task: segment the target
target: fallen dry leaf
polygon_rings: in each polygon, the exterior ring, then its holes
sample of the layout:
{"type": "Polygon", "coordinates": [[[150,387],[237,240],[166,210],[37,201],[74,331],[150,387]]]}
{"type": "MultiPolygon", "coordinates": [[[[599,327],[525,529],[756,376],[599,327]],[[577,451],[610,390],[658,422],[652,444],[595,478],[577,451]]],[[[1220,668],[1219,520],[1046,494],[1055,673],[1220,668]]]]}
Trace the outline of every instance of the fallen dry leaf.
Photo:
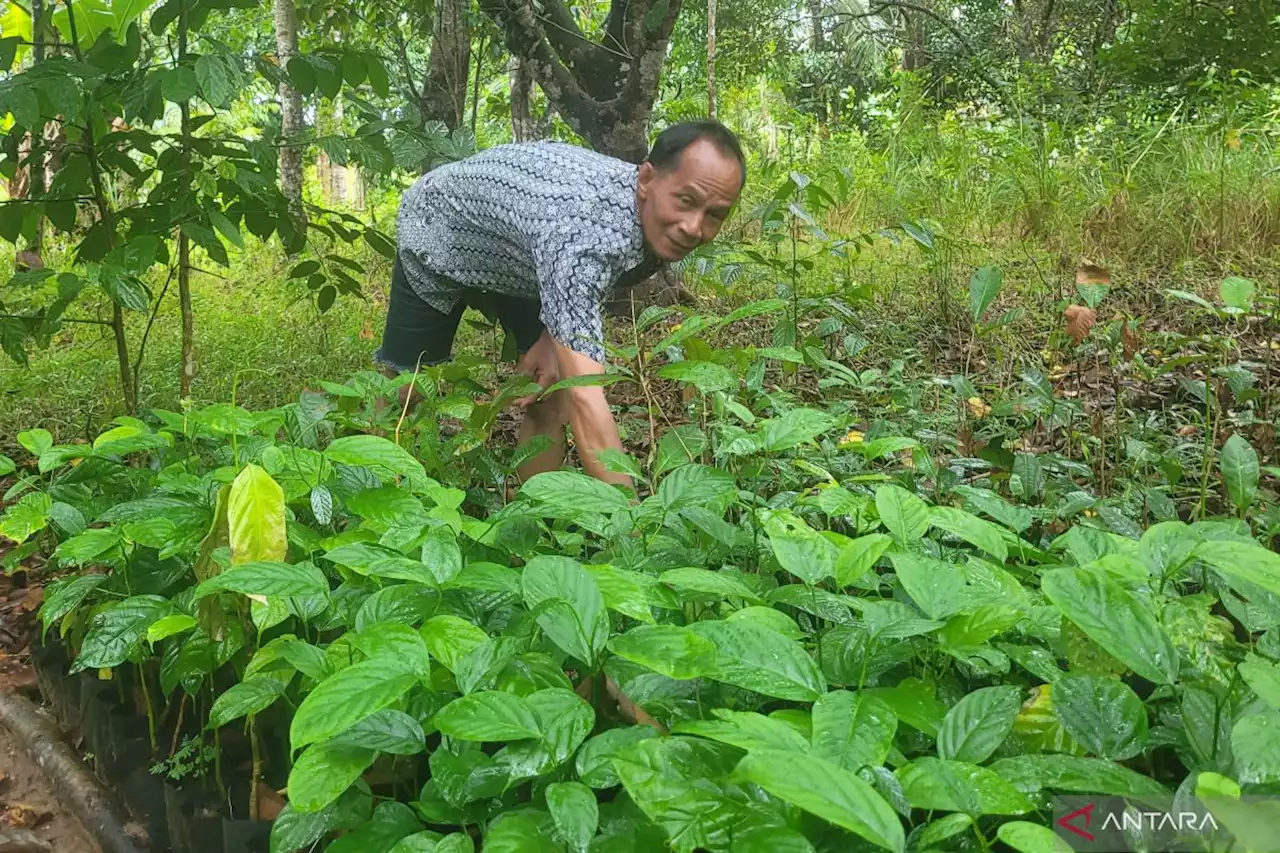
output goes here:
{"type": "Polygon", "coordinates": [[[1111,285],[1111,277],[1108,270],[1087,260],[1082,260],[1076,269],[1076,285],[1100,284],[1111,285]]]}
{"type": "Polygon", "coordinates": [[[1089,333],[1096,322],[1096,312],[1084,305],[1070,305],[1065,309],[1066,325],[1067,332],[1078,346],[1089,333]]]}
{"type": "Polygon", "coordinates": [[[1177,430],[1177,435],[1181,437],[1187,437],[1195,435],[1199,429],[1193,425],[1185,425],[1177,430]]]}
{"type": "Polygon", "coordinates": [[[288,802],[280,794],[264,782],[258,781],[258,816],[260,820],[273,821],[280,813],[288,802]]]}
{"type": "Polygon", "coordinates": [[[1125,360],[1131,360],[1137,352],[1141,345],[1140,336],[1135,328],[1131,328],[1130,323],[1126,318],[1121,327],[1121,336],[1124,356],[1125,360]]]}
{"type": "Polygon", "coordinates": [[[14,828],[27,828],[36,827],[51,817],[51,813],[46,810],[41,810],[25,804],[15,803],[7,808],[0,816],[0,824],[14,828]]]}
{"type": "Polygon", "coordinates": [[[976,419],[980,419],[990,414],[992,407],[980,398],[975,396],[967,399],[967,404],[972,415],[976,419]]]}

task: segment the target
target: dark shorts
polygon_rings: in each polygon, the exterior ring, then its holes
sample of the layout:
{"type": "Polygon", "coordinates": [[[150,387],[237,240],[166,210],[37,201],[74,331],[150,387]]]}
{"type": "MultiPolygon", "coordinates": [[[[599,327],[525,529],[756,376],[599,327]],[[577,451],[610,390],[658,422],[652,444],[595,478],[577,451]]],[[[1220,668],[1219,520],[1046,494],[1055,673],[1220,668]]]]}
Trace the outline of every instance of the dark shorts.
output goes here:
{"type": "Polygon", "coordinates": [[[540,320],[540,306],[537,301],[467,288],[459,289],[462,295],[451,312],[446,314],[428,304],[412,290],[397,257],[393,268],[389,305],[382,343],[373,357],[378,364],[399,372],[412,372],[417,367],[438,364],[450,360],[458,326],[467,307],[473,307],[492,320],[496,319],[507,333],[514,337],[518,352],[522,354],[530,349],[543,333],[543,326],[540,320]]]}

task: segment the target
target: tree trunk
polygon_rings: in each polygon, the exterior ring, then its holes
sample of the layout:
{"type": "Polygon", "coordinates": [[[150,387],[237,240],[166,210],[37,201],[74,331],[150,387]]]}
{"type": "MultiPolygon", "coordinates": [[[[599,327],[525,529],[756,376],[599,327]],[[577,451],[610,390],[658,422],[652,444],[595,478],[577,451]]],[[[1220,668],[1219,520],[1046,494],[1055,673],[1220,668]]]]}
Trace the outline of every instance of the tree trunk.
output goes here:
{"type": "Polygon", "coordinates": [[[683,0],[612,0],[601,41],[593,41],[584,34],[563,0],[542,0],[536,9],[534,0],[480,0],[480,8],[501,27],[508,50],[528,64],[532,75],[551,104],[571,128],[598,151],[638,164],[648,152],[648,127],[672,30],[683,0]]]}
{"type": "MultiPolygon", "coordinates": [[[[823,22],[822,0],[807,0],[810,28],[810,50],[816,56],[825,53],[828,48],[823,22]]],[[[824,73],[820,62],[808,80],[811,86],[815,114],[820,126],[824,129],[829,122],[826,83],[823,77],[824,73]]]]}
{"type": "MultiPolygon", "coordinates": [[[[9,195],[11,199],[39,198],[47,189],[53,177],[44,165],[44,149],[36,143],[30,128],[19,147],[19,167],[10,181],[9,195]],[[33,185],[33,174],[39,175],[38,188],[33,185]]],[[[15,264],[17,269],[43,267],[42,250],[44,225],[43,218],[37,214],[33,239],[21,250],[16,253],[15,264]]],[[[31,0],[32,22],[32,67],[43,62],[45,49],[41,20],[44,10],[44,0],[31,0]]],[[[44,136],[48,139],[48,124],[44,136]]]]}
{"type": "MultiPolygon", "coordinates": [[[[347,200],[346,183],[346,169],[344,163],[330,163],[329,175],[330,181],[330,193],[332,200],[336,203],[345,204],[347,200]]],[[[333,101],[332,108],[333,133],[343,135],[344,107],[342,98],[338,98],[333,101]]]]}
{"type": "Polygon", "coordinates": [[[423,121],[442,121],[451,132],[462,124],[467,92],[467,83],[470,66],[470,28],[468,0],[437,0],[428,67],[420,98],[420,112],[423,121]]]}
{"type": "MultiPolygon", "coordinates": [[[[288,201],[292,213],[299,227],[304,228],[306,223],[302,199],[303,177],[303,150],[297,143],[304,126],[302,96],[285,75],[278,87],[281,115],[281,145],[279,153],[280,178],[282,191],[288,201]]],[[[297,18],[293,0],[272,0],[277,57],[280,69],[285,70],[290,59],[297,55],[297,18]]]]}
{"type": "Polygon", "coordinates": [[[716,26],[717,0],[707,0],[707,81],[708,115],[712,118],[716,118],[716,92],[715,69],[716,47],[716,26]]]}
{"type": "MultiPolygon", "coordinates": [[[[180,389],[180,400],[190,398],[195,369],[194,346],[194,325],[190,286],[189,237],[180,228],[178,238],[178,268],[177,272],[181,322],[180,389]]],[[[190,159],[191,141],[189,100],[180,104],[181,122],[180,126],[182,141],[182,160],[185,171],[190,172],[190,159]]],[[[178,30],[178,61],[180,66],[185,63],[187,56],[187,0],[180,0],[178,30]]]]}
{"type": "Polygon", "coordinates": [[[533,78],[527,63],[516,56],[512,56],[509,64],[510,86],[510,100],[513,140],[517,142],[526,142],[544,138],[547,130],[545,122],[534,118],[532,104],[533,78]]]}

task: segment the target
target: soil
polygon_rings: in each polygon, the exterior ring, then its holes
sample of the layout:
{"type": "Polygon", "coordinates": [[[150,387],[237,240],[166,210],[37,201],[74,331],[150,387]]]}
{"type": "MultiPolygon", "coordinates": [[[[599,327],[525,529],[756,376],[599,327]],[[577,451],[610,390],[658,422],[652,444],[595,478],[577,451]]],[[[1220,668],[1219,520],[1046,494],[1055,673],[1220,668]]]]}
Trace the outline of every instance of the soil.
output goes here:
{"type": "Polygon", "coordinates": [[[11,829],[24,829],[48,845],[48,849],[54,853],[99,853],[99,848],[70,812],[61,807],[43,772],[27,758],[6,729],[0,726],[0,772],[4,773],[0,785],[0,840],[4,839],[11,829]]]}
{"type": "MultiPolygon", "coordinates": [[[[54,853],[98,853],[99,848],[68,809],[63,808],[43,772],[21,749],[11,734],[0,725],[0,847],[7,841],[15,843],[14,849],[24,849],[21,839],[41,841],[54,853]]],[[[36,626],[35,615],[43,598],[43,584],[21,571],[12,575],[0,577],[0,690],[18,692],[37,703],[41,701],[35,674],[30,664],[29,643],[36,626]]]]}

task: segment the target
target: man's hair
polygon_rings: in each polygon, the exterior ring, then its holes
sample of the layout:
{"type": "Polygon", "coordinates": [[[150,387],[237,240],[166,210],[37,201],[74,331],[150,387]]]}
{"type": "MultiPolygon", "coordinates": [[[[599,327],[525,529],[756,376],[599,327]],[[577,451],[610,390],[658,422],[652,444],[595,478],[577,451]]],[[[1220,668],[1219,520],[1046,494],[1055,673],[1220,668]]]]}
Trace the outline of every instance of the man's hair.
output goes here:
{"type": "Polygon", "coordinates": [[[733,156],[739,164],[741,177],[740,189],[745,186],[747,173],[745,157],[737,136],[723,124],[713,119],[701,119],[677,123],[663,130],[654,141],[646,160],[660,171],[668,171],[677,167],[684,150],[697,141],[705,139],[713,144],[721,153],[733,156]]]}

